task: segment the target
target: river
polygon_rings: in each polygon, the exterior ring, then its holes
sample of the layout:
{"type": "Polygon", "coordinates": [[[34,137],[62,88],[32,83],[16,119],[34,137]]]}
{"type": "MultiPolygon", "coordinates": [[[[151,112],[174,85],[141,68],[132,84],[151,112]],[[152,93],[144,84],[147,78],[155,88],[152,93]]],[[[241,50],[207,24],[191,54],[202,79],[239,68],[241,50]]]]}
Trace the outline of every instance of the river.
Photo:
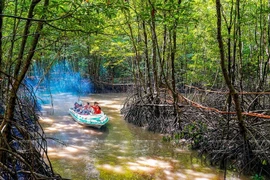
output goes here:
{"type": "MultiPolygon", "coordinates": [[[[166,180],[217,180],[224,179],[224,172],[210,166],[204,161],[197,157],[196,152],[191,151],[185,146],[180,146],[173,143],[166,142],[162,142],[162,135],[149,132],[144,129],[125,122],[120,112],[123,103],[127,94],[112,93],[104,94],[93,94],[89,96],[80,97],[65,93],[61,94],[53,95],[53,109],[51,104],[44,104],[40,121],[48,139],[48,154],[54,170],[64,178],[79,180],[97,179],[104,180],[166,180]],[[76,123],[68,113],[68,108],[73,106],[74,102],[80,100],[84,102],[89,101],[92,105],[95,100],[99,102],[102,109],[108,116],[110,120],[108,124],[100,129],[82,126],[76,123]]],[[[240,176],[236,173],[231,172],[227,174],[227,179],[236,180],[240,179],[245,180],[249,179],[240,176]]]]}

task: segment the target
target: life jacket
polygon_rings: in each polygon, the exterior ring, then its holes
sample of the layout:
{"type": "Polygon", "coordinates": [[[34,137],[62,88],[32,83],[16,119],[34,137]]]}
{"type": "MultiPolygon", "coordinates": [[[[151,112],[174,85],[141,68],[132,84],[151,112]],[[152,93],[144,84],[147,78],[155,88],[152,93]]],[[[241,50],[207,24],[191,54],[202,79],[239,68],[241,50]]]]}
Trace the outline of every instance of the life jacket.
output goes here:
{"type": "Polygon", "coordinates": [[[90,106],[93,108],[94,112],[94,114],[100,114],[101,112],[101,108],[98,106],[90,106]]]}

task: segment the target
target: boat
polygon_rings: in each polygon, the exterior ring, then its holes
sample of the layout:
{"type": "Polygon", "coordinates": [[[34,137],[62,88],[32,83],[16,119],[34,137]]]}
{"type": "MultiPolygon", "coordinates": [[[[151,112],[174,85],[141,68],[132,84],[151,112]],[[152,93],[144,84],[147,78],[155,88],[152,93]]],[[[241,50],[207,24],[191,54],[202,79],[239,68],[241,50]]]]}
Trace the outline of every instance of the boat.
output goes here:
{"type": "Polygon", "coordinates": [[[93,114],[85,115],[77,113],[73,108],[70,108],[69,111],[69,113],[75,121],[82,125],[89,126],[97,128],[101,128],[103,126],[107,123],[108,123],[109,119],[107,115],[106,115],[102,110],[100,114],[93,114]]]}

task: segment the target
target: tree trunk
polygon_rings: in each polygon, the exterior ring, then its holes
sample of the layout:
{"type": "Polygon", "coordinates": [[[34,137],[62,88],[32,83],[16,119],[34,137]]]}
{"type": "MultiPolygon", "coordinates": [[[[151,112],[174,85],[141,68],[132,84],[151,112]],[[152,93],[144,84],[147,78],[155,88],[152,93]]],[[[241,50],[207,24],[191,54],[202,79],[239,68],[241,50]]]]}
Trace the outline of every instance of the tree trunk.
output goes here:
{"type": "MultiPolygon", "coordinates": [[[[3,138],[1,140],[5,139],[6,141],[0,142],[1,146],[2,147],[6,147],[6,142],[7,140],[8,143],[8,137],[10,134],[10,122],[14,121],[14,114],[16,105],[17,95],[20,85],[24,78],[29,68],[36,48],[44,22],[43,21],[39,21],[32,41],[26,57],[24,63],[22,63],[23,61],[23,56],[27,38],[25,38],[29,33],[29,26],[32,22],[29,20],[27,20],[24,31],[23,36],[22,34],[23,38],[21,45],[20,52],[18,56],[18,59],[20,59],[17,64],[15,69],[14,76],[15,79],[11,81],[14,84],[11,84],[12,88],[8,95],[7,107],[6,108],[4,119],[1,123],[0,129],[2,133],[3,138]]],[[[28,17],[33,17],[33,13],[36,6],[40,1],[36,1],[33,0],[28,13],[28,17]]],[[[45,12],[49,3],[49,0],[45,0],[43,10],[43,14],[41,18],[41,19],[45,19],[45,12]]],[[[1,154],[0,156],[1,160],[1,162],[5,161],[5,156],[1,154]]]]}
{"type": "Polygon", "coordinates": [[[153,91],[151,83],[151,72],[150,74],[151,70],[149,57],[148,46],[148,39],[145,23],[145,21],[143,21],[142,24],[143,28],[144,40],[145,51],[144,49],[145,58],[146,70],[145,69],[146,77],[146,86],[149,90],[148,94],[152,95],[153,91]]]}
{"type": "Polygon", "coordinates": [[[156,10],[154,6],[151,2],[150,0],[149,1],[150,6],[151,4],[151,24],[152,42],[152,59],[153,63],[152,66],[153,72],[154,78],[153,76],[154,82],[154,92],[159,98],[159,90],[158,73],[157,56],[157,47],[158,45],[156,39],[156,31],[155,16],[156,10]]]}
{"type": "MultiPolygon", "coordinates": [[[[2,73],[3,57],[3,49],[2,45],[3,31],[3,16],[0,16],[0,90],[2,100],[3,98],[3,79],[2,73]]],[[[0,14],[4,14],[3,13],[4,8],[5,0],[0,0],[0,14]]]]}
{"type": "Polygon", "coordinates": [[[235,90],[232,84],[225,65],[225,59],[223,43],[223,39],[221,33],[221,5],[220,0],[216,0],[217,21],[217,39],[219,47],[220,55],[220,62],[223,75],[228,88],[229,88],[230,95],[232,95],[234,103],[235,103],[235,110],[237,115],[238,123],[240,130],[241,135],[243,136],[243,140],[246,141],[247,141],[247,134],[246,129],[243,118],[240,103],[239,96],[237,92],[235,90]]]}

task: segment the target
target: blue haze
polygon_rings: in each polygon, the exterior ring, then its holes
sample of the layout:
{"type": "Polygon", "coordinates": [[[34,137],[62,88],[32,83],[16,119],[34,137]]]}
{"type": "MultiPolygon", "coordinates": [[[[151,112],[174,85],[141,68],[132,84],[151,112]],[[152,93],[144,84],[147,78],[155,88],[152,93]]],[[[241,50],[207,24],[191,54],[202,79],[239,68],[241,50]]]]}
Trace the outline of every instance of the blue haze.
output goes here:
{"type": "Polygon", "coordinates": [[[26,77],[24,82],[27,86],[27,87],[33,91],[38,99],[38,104],[50,104],[50,95],[56,95],[62,93],[66,93],[78,96],[86,95],[92,93],[93,86],[89,79],[83,78],[79,72],[75,72],[69,62],[65,60],[61,60],[54,64],[46,75],[44,69],[42,69],[36,64],[34,65],[30,75],[26,77]]]}

